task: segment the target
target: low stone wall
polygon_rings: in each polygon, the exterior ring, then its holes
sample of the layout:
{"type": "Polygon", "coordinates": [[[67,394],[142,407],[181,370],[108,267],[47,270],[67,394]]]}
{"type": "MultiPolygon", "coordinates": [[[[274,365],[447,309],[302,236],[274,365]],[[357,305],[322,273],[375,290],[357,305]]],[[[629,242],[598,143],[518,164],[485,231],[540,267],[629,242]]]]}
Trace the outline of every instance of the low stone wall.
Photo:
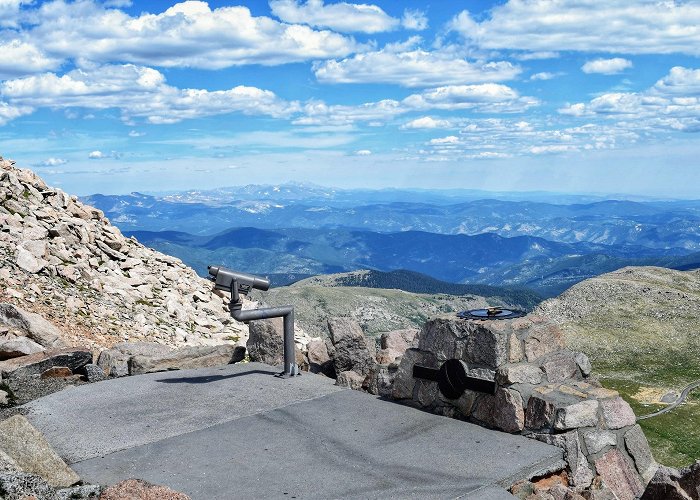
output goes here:
{"type": "Polygon", "coordinates": [[[439,318],[427,322],[419,335],[417,348],[408,349],[402,358],[395,375],[391,392],[393,399],[436,413],[469,421],[506,432],[519,434],[563,448],[567,466],[565,476],[570,491],[587,492],[588,498],[602,498],[603,493],[593,497],[591,491],[608,491],[621,500],[638,498],[655,473],[657,465],[653,459],[646,439],[629,405],[614,391],[603,388],[590,374],[591,366],[586,355],[566,349],[560,329],[542,317],[531,316],[511,320],[475,321],[450,318],[439,318]],[[413,368],[415,364],[436,369],[448,359],[459,359],[467,364],[470,376],[493,380],[498,384],[494,395],[467,390],[457,399],[448,399],[440,391],[436,382],[413,378],[413,368]]]}

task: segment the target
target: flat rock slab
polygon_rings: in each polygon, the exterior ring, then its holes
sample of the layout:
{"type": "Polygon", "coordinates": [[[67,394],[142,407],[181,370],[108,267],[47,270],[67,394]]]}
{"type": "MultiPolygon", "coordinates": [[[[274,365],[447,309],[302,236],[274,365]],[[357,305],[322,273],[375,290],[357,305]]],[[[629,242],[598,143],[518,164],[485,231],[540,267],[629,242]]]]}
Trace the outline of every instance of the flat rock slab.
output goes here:
{"type": "Polygon", "coordinates": [[[60,453],[86,481],[112,484],[133,476],[189,494],[194,499],[267,498],[474,498],[494,500],[513,498],[501,487],[561,463],[561,449],[518,436],[501,433],[382,400],[364,393],[336,388],[328,378],[307,374],[289,380],[270,376],[278,370],[262,364],[250,363],[214,368],[151,374],[104,381],[56,393],[28,404],[30,420],[60,453]],[[76,413],[75,408],[87,408],[91,410],[76,413]]]}

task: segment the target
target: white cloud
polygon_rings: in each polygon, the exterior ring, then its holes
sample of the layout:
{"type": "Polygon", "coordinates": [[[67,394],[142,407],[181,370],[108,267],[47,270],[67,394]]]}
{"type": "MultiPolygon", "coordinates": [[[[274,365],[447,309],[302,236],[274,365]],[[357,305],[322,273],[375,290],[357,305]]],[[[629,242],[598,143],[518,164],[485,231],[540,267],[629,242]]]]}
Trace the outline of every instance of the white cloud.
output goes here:
{"type": "Polygon", "coordinates": [[[273,0],[268,3],[273,14],[285,22],[297,24],[305,24],[316,27],[328,28],[341,32],[352,32],[375,33],[389,31],[397,28],[401,22],[387,14],[379,7],[375,5],[359,4],[353,4],[342,2],[331,4],[324,4],[324,0],[308,0],[304,3],[294,0],[273,0]]]}
{"type": "Polygon", "coordinates": [[[612,58],[610,59],[597,59],[586,62],[581,68],[583,72],[588,74],[595,73],[610,75],[619,73],[633,66],[632,62],[626,59],[620,58],[612,58]]]}
{"type": "Polygon", "coordinates": [[[102,63],[111,62],[126,62],[167,67],[189,67],[217,69],[246,64],[272,65],[345,56],[360,48],[354,39],[329,31],[319,31],[307,26],[281,23],[271,18],[253,16],[248,8],[241,6],[210,8],[206,2],[190,1],[179,3],[158,14],[143,13],[135,18],[117,9],[107,9],[91,0],[69,3],[62,0],[42,4],[33,14],[37,24],[25,35],[52,57],[67,59],[86,59],[102,63]]]}
{"type": "Polygon", "coordinates": [[[0,79],[5,79],[48,70],[57,68],[61,62],[59,59],[48,57],[39,49],[33,44],[24,42],[19,39],[12,39],[6,42],[0,41],[0,79]]]}
{"type": "Polygon", "coordinates": [[[489,18],[476,22],[466,10],[452,20],[451,27],[473,43],[486,49],[510,49],[532,51],[587,51],[628,54],[657,54],[680,53],[700,56],[700,3],[695,1],[681,2],[674,1],[640,0],[633,2],[626,0],[579,0],[575,2],[548,0],[510,0],[491,9],[489,18]]]}
{"type": "Polygon", "coordinates": [[[570,104],[559,110],[560,114],[582,117],[597,117],[625,121],[625,125],[629,130],[643,129],[672,130],[692,132],[700,131],[700,69],[692,69],[681,67],[673,67],[668,75],[657,81],[655,85],[643,92],[619,92],[603,94],[586,103],[570,104]]]}
{"type": "MultiPolygon", "coordinates": [[[[488,62],[472,62],[448,52],[428,51],[417,48],[413,50],[397,50],[396,46],[389,45],[378,51],[362,53],[342,60],[331,60],[315,64],[314,71],[317,80],[323,83],[387,83],[410,87],[425,87],[456,84],[492,82],[514,79],[522,70],[508,61],[488,62]]],[[[413,38],[408,43],[415,45],[419,39],[413,38]]]]}
{"type": "Polygon", "coordinates": [[[238,86],[228,90],[212,91],[201,89],[180,89],[167,85],[163,74],[151,68],[128,64],[124,65],[109,65],[73,70],[61,76],[51,73],[6,81],[0,85],[0,93],[14,106],[63,108],[72,107],[82,107],[94,109],[120,108],[124,119],[143,118],[152,123],[174,123],[186,119],[230,113],[241,113],[251,115],[266,115],[276,117],[286,117],[299,109],[298,103],[281,100],[273,92],[252,87],[238,86]]]}
{"type": "Polygon", "coordinates": [[[409,121],[400,128],[407,129],[428,129],[449,128],[453,126],[453,124],[450,120],[440,119],[435,119],[429,116],[419,118],[409,121]]]}
{"type": "Polygon", "coordinates": [[[529,152],[536,155],[549,154],[562,153],[579,151],[578,147],[570,145],[547,145],[543,146],[534,146],[529,148],[529,152]]]}
{"type": "Polygon", "coordinates": [[[67,160],[61,158],[51,157],[39,163],[43,166],[58,166],[63,165],[67,163],[67,160]]]}
{"type": "Polygon", "coordinates": [[[134,138],[141,137],[147,134],[144,134],[146,133],[135,131],[137,130],[131,130],[128,134],[128,136],[134,138]]]}
{"type": "Polygon", "coordinates": [[[421,31],[428,28],[428,19],[424,12],[419,10],[405,9],[401,22],[403,27],[409,30],[421,31]]]}
{"type": "Polygon", "coordinates": [[[31,1],[23,0],[0,0],[0,27],[14,27],[20,12],[21,5],[31,3],[31,1]]]}
{"type": "Polygon", "coordinates": [[[94,150],[88,154],[88,158],[91,159],[103,159],[108,157],[108,155],[105,155],[102,151],[96,150],[94,150]]]}
{"type": "Polygon", "coordinates": [[[458,144],[460,141],[458,137],[454,136],[445,136],[447,137],[431,139],[429,142],[430,145],[449,145],[458,144]]]}
{"type": "Polygon", "coordinates": [[[362,150],[355,151],[355,155],[360,156],[369,156],[373,153],[371,151],[366,149],[362,149],[362,150]]]}
{"type": "Polygon", "coordinates": [[[31,107],[27,106],[15,106],[11,105],[6,102],[0,101],[0,126],[5,124],[21,116],[29,114],[34,111],[31,107]]]}
{"type": "Polygon", "coordinates": [[[534,74],[530,76],[529,80],[534,81],[543,81],[550,80],[556,78],[557,74],[549,72],[540,72],[534,74]]]}

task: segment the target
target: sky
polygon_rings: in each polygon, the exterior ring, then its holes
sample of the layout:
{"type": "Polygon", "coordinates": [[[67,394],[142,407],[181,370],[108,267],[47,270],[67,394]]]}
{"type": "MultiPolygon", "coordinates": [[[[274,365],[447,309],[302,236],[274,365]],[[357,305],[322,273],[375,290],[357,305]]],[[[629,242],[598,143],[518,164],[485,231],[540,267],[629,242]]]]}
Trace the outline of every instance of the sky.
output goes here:
{"type": "Polygon", "coordinates": [[[36,172],[52,184],[78,195],[204,189],[225,186],[295,182],[350,188],[411,187],[619,194],[665,198],[700,198],[700,0],[633,0],[379,1],[368,3],[298,0],[185,2],[110,0],[47,1],[0,0],[0,155],[36,172]]]}

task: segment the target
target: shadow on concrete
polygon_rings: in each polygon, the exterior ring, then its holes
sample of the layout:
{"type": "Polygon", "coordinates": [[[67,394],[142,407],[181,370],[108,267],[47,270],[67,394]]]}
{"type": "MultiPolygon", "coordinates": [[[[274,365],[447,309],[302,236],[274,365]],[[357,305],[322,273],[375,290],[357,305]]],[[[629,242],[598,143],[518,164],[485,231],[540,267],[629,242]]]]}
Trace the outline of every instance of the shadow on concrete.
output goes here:
{"type": "Polygon", "coordinates": [[[208,375],[188,377],[157,379],[154,382],[169,383],[179,383],[198,384],[209,383],[227,379],[256,374],[263,374],[265,375],[276,376],[275,372],[260,370],[248,370],[248,371],[224,375],[208,375]]]}

